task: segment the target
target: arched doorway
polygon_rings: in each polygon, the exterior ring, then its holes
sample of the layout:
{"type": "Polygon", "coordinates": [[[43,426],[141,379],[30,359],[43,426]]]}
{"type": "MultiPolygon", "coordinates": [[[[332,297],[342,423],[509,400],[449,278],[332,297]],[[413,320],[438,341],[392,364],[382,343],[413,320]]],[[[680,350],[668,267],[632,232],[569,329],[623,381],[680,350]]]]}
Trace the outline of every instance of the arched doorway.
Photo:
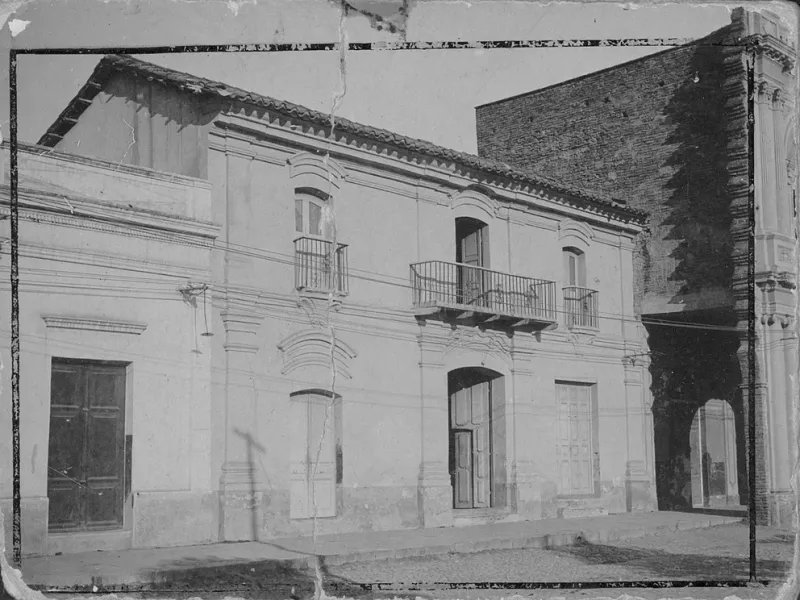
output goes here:
{"type": "Polygon", "coordinates": [[[696,508],[719,508],[740,505],[738,478],[735,413],[727,401],[712,398],[699,408],[693,418],[690,431],[690,450],[692,506],[696,508]]]}
{"type": "Polygon", "coordinates": [[[449,413],[449,467],[453,492],[453,509],[473,509],[506,507],[506,477],[505,460],[506,454],[504,377],[498,373],[484,368],[460,368],[448,373],[449,413]]]}

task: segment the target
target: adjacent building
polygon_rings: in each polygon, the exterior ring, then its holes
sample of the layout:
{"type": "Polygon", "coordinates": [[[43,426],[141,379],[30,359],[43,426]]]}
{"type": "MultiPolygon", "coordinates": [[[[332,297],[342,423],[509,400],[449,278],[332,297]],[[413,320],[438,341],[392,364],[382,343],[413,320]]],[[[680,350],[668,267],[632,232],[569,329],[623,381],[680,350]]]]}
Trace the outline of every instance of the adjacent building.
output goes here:
{"type": "Polygon", "coordinates": [[[267,539],[285,535],[428,527],[655,510],[653,423],[645,331],[634,310],[634,250],[647,216],[620,197],[586,191],[580,178],[543,176],[150,64],[125,56],[107,56],[36,147],[20,148],[22,188],[43,189],[38,177],[68,189],[45,207],[61,215],[56,225],[21,212],[22,400],[24,551],[186,544],[217,540],[267,539]],[[80,197],[89,205],[113,205],[118,225],[101,225],[93,238],[78,234],[80,197]],[[68,266],[53,249],[39,264],[25,258],[31,244],[51,242],[90,266],[68,266]],[[126,482],[105,500],[107,513],[123,518],[93,518],[100,480],[126,482]],[[81,434],[61,423],[82,409],[81,434]],[[38,294],[29,288],[41,269],[41,288],[63,294],[38,294]],[[62,445],[86,448],[79,457],[55,451],[62,445]],[[92,440],[115,455],[113,462],[93,451],[92,440]],[[114,388],[91,384],[109,370],[114,388]],[[76,175],[74,164],[92,173],[76,175]]]}
{"type": "Polygon", "coordinates": [[[698,41],[536,91],[476,108],[479,153],[482,157],[506,161],[523,169],[577,179],[593,189],[620,196],[650,216],[637,245],[635,284],[636,312],[646,324],[654,401],[655,445],[659,508],[664,509],[711,508],[744,509],[749,497],[746,448],[748,403],[749,343],[756,345],[756,497],[759,523],[790,527],[795,522],[798,427],[796,412],[798,367],[796,313],[797,234],[797,92],[795,40],[789,30],[775,14],[733,10],[731,24],[698,41]],[[749,274],[750,213],[747,117],[749,95],[754,103],[755,277],[749,274]],[[751,340],[748,331],[750,282],[755,283],[756,336],[751,340]],[[749,90],[750,67],[754,80],[749,90]]]}
{"type": "MultiPolygon", "coordinates": [[[[211,411],[211,348],[203,335],[203,283],[211,279],[212,246],[220,228],[211,222],[211,187],[206,180],[19,144],[17,154],[19,181],[19,305],[20,345],[22,541],[25,554],[147,545],[167,527],[173,543],[214,540],[211,507],[216,505],[216,486],[210,481],[211,429],[216,420],[211,411]],[[104,531],[100,539],[86,533],[104,531]]],[[[0,233],[2,239],[0,310],[10,316],[9,249],[9,151],[2,147],[3,183],[0,193],[0,233]]],[[[0,506],[5,516],[6,549],[11,552],[11,435],[2,435],[0,441],[0,506]]],[[[3,409],[0,415],[3,431],[11,431],[10,394],[11,390],[10,327],[7,315],[3,320],[1,341],[3,409]]]]}

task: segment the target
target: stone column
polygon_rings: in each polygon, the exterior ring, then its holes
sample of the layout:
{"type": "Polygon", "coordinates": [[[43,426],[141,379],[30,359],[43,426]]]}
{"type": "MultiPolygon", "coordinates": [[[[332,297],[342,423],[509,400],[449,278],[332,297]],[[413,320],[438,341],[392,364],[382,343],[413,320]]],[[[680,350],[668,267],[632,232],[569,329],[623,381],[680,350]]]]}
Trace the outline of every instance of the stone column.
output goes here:
{"type": "Polygon", "coordinates": [[[794,469],[799,459],[798,436],[795,420],[795,408],[798,402],[797,393],[800,386],[800,365],[798,361],[798,343],[797,322],[795,318],[785,315],[781,320],[783,349],[783,354],[785,365],[786,388],[785,393],[786,422],[790,425],[789,429],[790,463],[794,469]]]}
{"type": "Polygon", "coordinates": [[[449,410],[448,383],[443,358],[444,342],[430,339],[429,335],[423,330],[418,337],[420,350],[421,455],[418,489],[418,511],[421,524],[426,528],[453,525],[453,495],[448,463],[449,459],[449,410]]]}
{"type": "Polygon", "coordinates": [[[263,481],[257,465],[258,432],[253,429],[256,418],[256,393],[252,369],[252,359],[258,348],[256,334],[261,321],[260,317],[249,311],[227,308],[221,315],[225,330],[224,352],[225,357],[225,460],[223,464],[220,482],[220,539],[226,541],[257,540],[260,524],[259,510],[263,494],[263,481]]]}
{"type": "Polygon", "coordinates": [[[773,86],[764,81],[757,83],[757,89],[755,129],[756,134],[754,163],[756,173],[760,176],[756,183],[756,205],[758,212],[756,230],[775,232],[778,228],[777,205],[776,201],[777,189],[775,178],[775,129],[773,121],[772,96],[775,90],[773,86]]]}

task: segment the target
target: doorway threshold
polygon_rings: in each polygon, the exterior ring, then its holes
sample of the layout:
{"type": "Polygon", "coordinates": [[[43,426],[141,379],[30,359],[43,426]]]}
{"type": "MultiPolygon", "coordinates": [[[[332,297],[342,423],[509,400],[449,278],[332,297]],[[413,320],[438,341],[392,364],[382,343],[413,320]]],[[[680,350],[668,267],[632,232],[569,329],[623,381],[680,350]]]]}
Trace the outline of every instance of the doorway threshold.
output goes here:
{"type": "Polygon", "coordinates": [[[132,545],[132,530],[109,530],[105,531],[52,533],[48,534],[47,555],[62,554],[69,554],[93,551],[117,551],[130,549],[132,545]]]}
{"type": "Polygon", "coordinates": [[[455,527],[480,525],[518,521],[519,517],[508,508],[476,508],[472,509],[453,509],[453,524],[455,527]]]}

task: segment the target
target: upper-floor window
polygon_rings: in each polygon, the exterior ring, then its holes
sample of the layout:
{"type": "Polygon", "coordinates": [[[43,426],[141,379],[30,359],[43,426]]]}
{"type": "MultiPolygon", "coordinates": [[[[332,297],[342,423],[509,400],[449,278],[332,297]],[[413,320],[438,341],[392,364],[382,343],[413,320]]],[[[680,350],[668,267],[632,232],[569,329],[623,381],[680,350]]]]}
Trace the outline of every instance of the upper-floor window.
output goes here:
{"type": "Polygon", "coordinates": [[[326,228],[323,222],[323,210],[328,200],[327,195],[320,191],[309,188],[298,188],[295,192],[295,229],[297,233],[313,236],[321,237],[325,237],[326,228]]]}
{"type": "Polygon", "coordinates": [[[587,289],[586,256],[584,252],[577,248],[567,247],[562,250],[564,266],[564,281],[563,286],[565,318],[568,327],[585,327],[598,328],[598,294],[596,290],[587,289]]]}
{"type": "Polygon", "coordinates": [[[586,270],[585,253],[578,249],[573,247],[568,247],[563,249],[564,268],[564,286],[571,286],[586,287],[586,270]]]}
{"type": "Polygon", "coordinates": [[[325,209],[329,198],[324,192],[311,188],[296,188],[295,193],[295,229],[298,236],[294,241],[295,247],[295,289],[324,292],[348,293],[347,259],[347,246],[343,244],[332,244],[332,228],[325,220],[325,209]]]}

